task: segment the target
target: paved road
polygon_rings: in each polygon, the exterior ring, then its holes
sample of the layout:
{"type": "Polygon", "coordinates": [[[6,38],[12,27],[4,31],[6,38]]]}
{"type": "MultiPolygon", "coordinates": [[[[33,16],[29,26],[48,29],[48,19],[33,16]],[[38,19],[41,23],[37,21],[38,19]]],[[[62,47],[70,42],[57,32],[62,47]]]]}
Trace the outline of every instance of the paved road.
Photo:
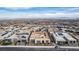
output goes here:
{"type": "Polygon", "coordinates": [[[22,47],[0,47],[0,51],[79,51],[79,49],[69,48],[34,48],[22,47]]]}

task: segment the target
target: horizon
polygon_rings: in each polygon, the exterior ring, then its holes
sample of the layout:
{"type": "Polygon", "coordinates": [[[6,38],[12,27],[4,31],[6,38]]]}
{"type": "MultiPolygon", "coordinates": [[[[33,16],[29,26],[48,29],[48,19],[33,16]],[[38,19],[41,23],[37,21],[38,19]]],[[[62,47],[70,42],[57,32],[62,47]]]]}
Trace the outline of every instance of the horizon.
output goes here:
{"type": "Polygon", "coordinates": [[[4,19],[7,18],[57,18],[55,19],[59,18],[63,19],[64,18],[68,18],[72,19],[75,18],[79,18],[79,7],[0,7],[0,18],[4,19]]]}

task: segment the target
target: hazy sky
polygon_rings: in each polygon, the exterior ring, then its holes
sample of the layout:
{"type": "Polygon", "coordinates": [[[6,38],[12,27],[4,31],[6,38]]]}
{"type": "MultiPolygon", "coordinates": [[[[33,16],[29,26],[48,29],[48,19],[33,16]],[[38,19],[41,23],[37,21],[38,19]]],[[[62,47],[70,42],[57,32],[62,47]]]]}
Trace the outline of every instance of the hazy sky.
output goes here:
{"type": "Polygon", "coordinates": [[[66,8],[62,7],[0,7],[0,18],[30,18],[28,17],[33,18],[40,18],[40,17],[44,18],[57,17],[79,17],[79,8],[77,7],[67,7],[69,8],[65,7],[66,8]]]}

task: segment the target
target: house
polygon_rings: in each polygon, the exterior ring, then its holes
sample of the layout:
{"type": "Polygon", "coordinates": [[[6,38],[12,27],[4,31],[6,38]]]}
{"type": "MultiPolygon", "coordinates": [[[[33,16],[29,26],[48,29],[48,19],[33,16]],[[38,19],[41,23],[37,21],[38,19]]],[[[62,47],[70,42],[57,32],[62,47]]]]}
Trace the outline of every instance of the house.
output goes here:
{"type": "Polygon", "coordinates": [[[71,36],[71,35],[67,33],[63,33],[63,34],[69,45],[70,46],[78,46],[77,40],[71,36]]]}
{"type": "Polygon", "coordinates": [[[61,32],[56,32],[51,34],[53,35],[53,36],[56,44],[62,46],[67,45],[68,44],[66,40],[61,32]]]}
{"type": "Polygon", "coordinates": [[[50,42],[49,36],[48,36],[47,32],[32,32],[31,36],[30,37],[30,42],[34,44],[47,44],[45,43],[49,44],[50,42]]]}

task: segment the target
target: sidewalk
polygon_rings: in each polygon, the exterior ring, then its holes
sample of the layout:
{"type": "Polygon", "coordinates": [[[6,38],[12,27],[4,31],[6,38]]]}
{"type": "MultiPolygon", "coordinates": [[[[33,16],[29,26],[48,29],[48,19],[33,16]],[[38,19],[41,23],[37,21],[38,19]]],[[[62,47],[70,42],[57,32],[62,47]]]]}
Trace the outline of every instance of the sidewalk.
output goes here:
{"type": "Polygon", "coordinates": [[[54,48],[56,46],[0,46],[1,47],[15,47],[18,48],[16,47],[20,48],[18,47],[29,48],[54,48]]]}

